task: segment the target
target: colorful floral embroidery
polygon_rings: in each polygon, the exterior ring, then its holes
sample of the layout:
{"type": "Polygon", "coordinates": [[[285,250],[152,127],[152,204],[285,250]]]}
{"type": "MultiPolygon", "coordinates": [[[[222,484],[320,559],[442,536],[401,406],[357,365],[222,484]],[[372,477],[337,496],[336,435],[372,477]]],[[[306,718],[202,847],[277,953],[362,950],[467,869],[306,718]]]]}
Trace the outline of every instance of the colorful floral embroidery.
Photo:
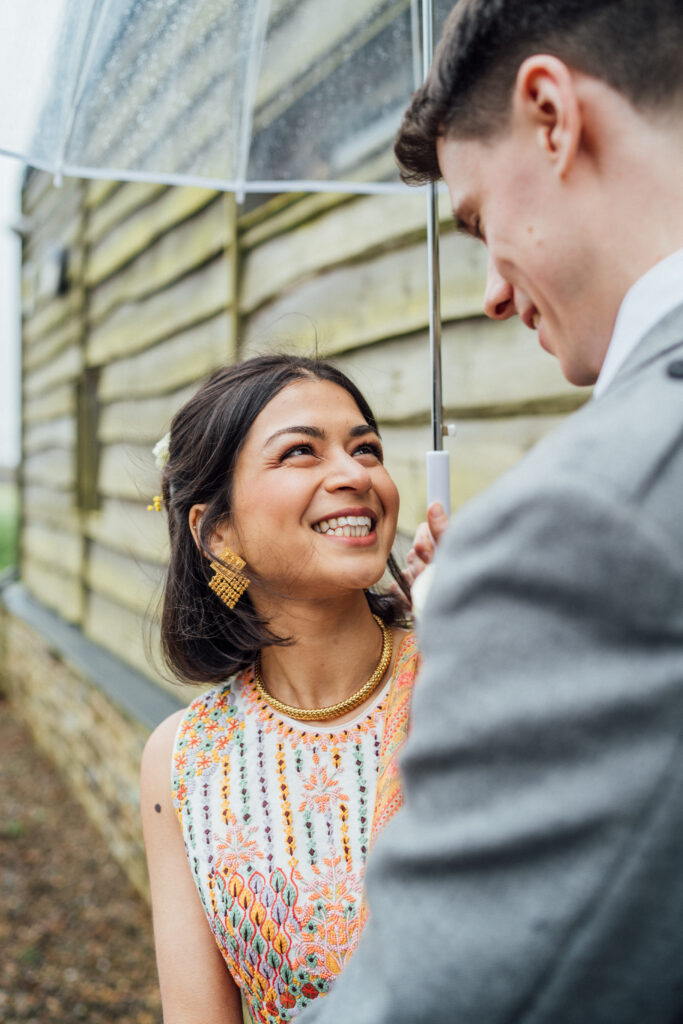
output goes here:
{"type": "Polygon", "coordinates": [[[362,880],[368,844],[400,804],[400,787],[394,759],[406,733],[408,702],[417,662],[414,636],[407,636],[400,645],[390,686],[374,707],[338,730],[310,730],[279,718],[258,697],[251,670],[198,698],[189,708],[178,731],[174,753],[173,789],[189,860],[207,917],[228,967],[247,1000],[254,1021],[270,1024],[293,1021],[305,1006],[327,991],[357,945],[362,921],[362,880]]]}
{"type": "Polygon", "coordinates": [[[419,666],[419,656],[417,653],[414,658],[397,667],[387,701],[376,789],[376,796],[371,838],[371,844],[402,804],[402,796],[398,757],[407,736],[409,720],[410,705],[416,670],[419,666]]]}

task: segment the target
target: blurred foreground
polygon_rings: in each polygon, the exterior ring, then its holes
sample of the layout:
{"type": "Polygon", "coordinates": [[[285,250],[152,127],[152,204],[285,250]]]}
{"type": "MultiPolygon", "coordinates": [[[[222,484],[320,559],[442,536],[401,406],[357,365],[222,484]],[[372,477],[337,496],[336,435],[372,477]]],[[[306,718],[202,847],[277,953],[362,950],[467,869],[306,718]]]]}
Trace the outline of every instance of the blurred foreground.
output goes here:
{"type": "Polygon", "coordinates": [[[82,1021],[92,1024],[157,1024],[161,1020],[149,909],[109,855],[104,843],[56,775],[49,762],[35,751],[29,733],[18,723],[6,701],[0,696],[0,948],[0,1019],[6,1024],[53,1024],[82,1021]]]}

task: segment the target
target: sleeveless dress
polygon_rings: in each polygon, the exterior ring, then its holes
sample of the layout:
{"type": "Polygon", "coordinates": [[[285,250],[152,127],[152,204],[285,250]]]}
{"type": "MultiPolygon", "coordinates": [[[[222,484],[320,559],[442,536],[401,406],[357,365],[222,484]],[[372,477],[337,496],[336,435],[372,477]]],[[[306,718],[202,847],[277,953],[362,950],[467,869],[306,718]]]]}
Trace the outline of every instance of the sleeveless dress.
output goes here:
{"type": "Polygon", "coordinates": [[[252,668],[202,695],[189,706],[178,729],[173,755],[172,780],[174,799],[189,861],[207,918],[232,977],[239,986],[254,1021],[270,1024],[293,1021],[312,1000],[327,992],[356,947],[363,921],[362,880],[369,845],[402,803],[396,757],[406,737],[411,692],[419,660],[414,634],[408,634],[399,644],[392,676],[370,707],[366,706],[357,718],[333,729],[314,727],[280,716],[258,696],[252,668]]]}

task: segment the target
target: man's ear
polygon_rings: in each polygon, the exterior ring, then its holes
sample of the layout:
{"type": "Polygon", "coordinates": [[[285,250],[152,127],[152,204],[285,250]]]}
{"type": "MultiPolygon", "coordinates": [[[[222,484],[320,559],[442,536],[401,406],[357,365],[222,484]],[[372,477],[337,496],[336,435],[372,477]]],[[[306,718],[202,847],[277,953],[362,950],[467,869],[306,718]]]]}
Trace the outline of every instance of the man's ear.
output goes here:
{"type": "Polygon", "coordinates": [[[559,59],[550,55],[535,55],[526,59],[519,68],[515,85],[514,104],[517,112],[534,130],[538,146],[553,164],[556,174],[564,179],[573,166],[578,151],[582,132],[582,116],[572,71],[559,59]]]}
{"type": "MultiPolygon", "coordinates": [[[[234,530],[227,518],[223,523],[216,527],[211,536],[206,542],[209,549],[214,556],[220,556],[227,546],[236,553],[240,554],[236,547],[237,543],[234,530]]],[[[194,504],[190,510],[188,518],[189,527],[194,541],[199,550],[202,550],[200,542],[201,520],[207,504],[194,504]]]]}

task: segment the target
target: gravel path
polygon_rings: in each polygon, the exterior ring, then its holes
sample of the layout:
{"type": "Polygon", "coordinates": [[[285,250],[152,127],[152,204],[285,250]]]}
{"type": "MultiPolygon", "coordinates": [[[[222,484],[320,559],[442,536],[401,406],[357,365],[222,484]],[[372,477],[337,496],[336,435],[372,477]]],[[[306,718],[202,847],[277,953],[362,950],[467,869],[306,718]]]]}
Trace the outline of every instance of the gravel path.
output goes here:
{"type": "Polygon", "coordinates": [[[158,1024],[161,1020],[149,909],[109,855],[103,841],[59,779],[50,763],[36,752],[28,732],[20,725],[5,700],[0,697],[0,960],[0,1020],[7,1024],[76,1024],[158,1024]]]}

